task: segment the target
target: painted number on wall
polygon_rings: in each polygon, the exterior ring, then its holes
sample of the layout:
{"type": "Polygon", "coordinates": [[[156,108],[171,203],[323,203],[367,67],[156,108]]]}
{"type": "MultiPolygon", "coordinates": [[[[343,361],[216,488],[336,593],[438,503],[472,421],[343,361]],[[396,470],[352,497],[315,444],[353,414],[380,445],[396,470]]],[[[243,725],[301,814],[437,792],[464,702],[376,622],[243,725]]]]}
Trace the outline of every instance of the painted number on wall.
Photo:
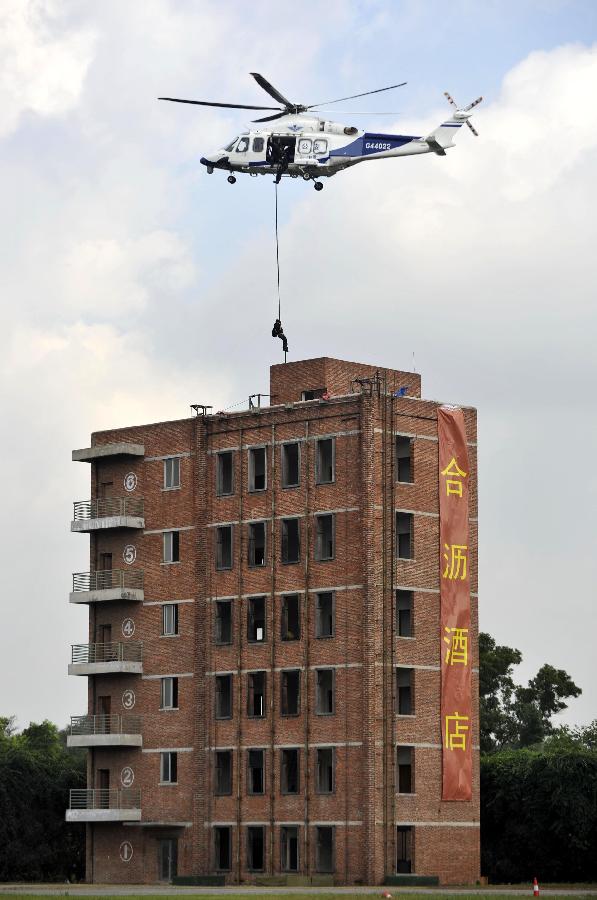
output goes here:
{"type": "Polygon", "coordinates": [[[122,632],[123,636],[128,637],[132,637],[135,631],[135,624],[132,618],[128,617],[123,621],[122,626],[122,632]]]}
{"type": "Polygon", "coordinates": [[[124,487],[127,492],[132,492],[136,489],[137,485],[137,476],[134,472],[130,472],[125,475],[124,480],[124,487]]]}
{"type": "Polygon", "coordinates": [[[135,562],[136,558],[136,546],[128,544],[124,547],[123,554],[123,560],[127,565],[131,565],[135,562]]]}
{"type": "Polygon", "coordinates": [[[135,705],[136,699],[135,693],[132,689],[128,689],[123,692],[122,697],[122,705],[124,709],[129,710],[133,709],[135,705]]]}
{"type": "Polygon", "coordinates": [[[127,766],[122,769],[121,774],[121,783],[124,788],[129,788],[133,785],[135,776],[134,771],[131,766],[127,766]]]}
{"type": "Polygon", "coordinates": [[[123,862],[128,863],[132,858],[134,853],[132,844],[128,841],[123,841],[120,846],[120,857],[123,862]]]}

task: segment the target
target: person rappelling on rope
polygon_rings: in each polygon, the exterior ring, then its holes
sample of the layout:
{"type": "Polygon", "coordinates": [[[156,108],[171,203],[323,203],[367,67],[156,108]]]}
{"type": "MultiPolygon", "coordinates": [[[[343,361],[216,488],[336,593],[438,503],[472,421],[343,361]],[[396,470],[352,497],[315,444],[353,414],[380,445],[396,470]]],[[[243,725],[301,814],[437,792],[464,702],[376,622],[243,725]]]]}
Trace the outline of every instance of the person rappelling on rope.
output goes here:
{"type": "Polygon", "coordinates": [[[277,318],[272,329],[272,337],[278,337],[282,340],[283,344],[283,352],[286,354],[288,351],[288,342],[286,337],[283,331],[281,320],[277,318]]]}
{"type": "Polygon", "coordinates": [[[287,171],[289,163],[290,153],[290,147],[287,145],[283,145],[279,151],[279,156],[277,166],[277,171],[275,179],[276,184],[280,183],[283,173],[287,171]]]}

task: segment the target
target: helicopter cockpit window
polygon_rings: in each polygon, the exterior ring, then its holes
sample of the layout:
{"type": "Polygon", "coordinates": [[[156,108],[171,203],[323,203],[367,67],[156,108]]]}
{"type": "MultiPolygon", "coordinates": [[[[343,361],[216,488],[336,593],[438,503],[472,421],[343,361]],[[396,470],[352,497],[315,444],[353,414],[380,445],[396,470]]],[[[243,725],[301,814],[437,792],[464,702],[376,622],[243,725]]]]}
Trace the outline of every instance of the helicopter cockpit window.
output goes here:
{"type": "Polygon", "coordinates": [[[228,145],[224,148],[225,152],[231,152],[233,149],[237,141],[237,140],[236,136],[230,143],[229,145],[228,145]]]}
{"type": "Polygon", "coordinates": [[[264,148],[264,139],[261,137],[255,137],[253,140],[253,152],[262,152],[264,148]]]}
{"type": "Polygon", "coordinates": [[[327,151],[328,144],[327,140],[323,139],[315,139],[313,146],[313,151],[316,156],[325,154],[327,151]]]}
{"type": "Polygon", "coordinates": [[[236,153],[244,153],[248,150],[249,144],[249,137],[241,137],[236,148],[236,153]]]}
{"type": "Polygon", "coordinates": [[[305,138],[301,138],[298,144],[299,154],[302,156],[308,156],[311,152],[312,145],[312,141],[305,138]]]}

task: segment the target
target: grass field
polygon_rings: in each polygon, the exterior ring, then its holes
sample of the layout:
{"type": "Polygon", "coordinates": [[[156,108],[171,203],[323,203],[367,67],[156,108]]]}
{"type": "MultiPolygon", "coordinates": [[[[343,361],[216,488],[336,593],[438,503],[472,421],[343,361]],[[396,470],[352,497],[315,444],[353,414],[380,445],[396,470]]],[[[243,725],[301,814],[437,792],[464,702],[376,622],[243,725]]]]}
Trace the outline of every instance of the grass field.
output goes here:
{"type": "MultiPolygon", "coordinates": [[[[55,884],[47,886],[48,893],[39,894],[29,893],[0,888],[0,897],[5,898],[14,898],[20,900],[47,900],[48,896],[83,896],[88,900],[109,900],[113,898],[126,896],[126,900],[147,900],[147,896],[156,896],[163,900],[181,900],[181,896],[188,900],[223,900],[247,900],[248,897],[255,900],[289,900],[311,900],[319,894],[327,900],[371,900],[382,895],[386,888],[380,887],[379,890],[364,892],[335,891],[331,888],[313,889],[310,893],[278,892],[257,888],[241,893],[233,893],[228,890],[211,893],[191,893],[188,888],[183,892],[170,894],[163,892],[137,894],[121,892],[112,896],[108,893],[94,894],[83,889],[78,892],[76,884],[62,887],[55,884]]],[[[394,900],[429,900],[430,896],[438,900],[475,900],[488,894],[492,895],[513,896],[515,890],[519,897],[532,897],[532,887],[524,885],[490,886],[469,894],[456,890],[449,892],[434,888],[422,893],[397,889],[388,890],[394,900]]],[[[597,885],[571,885],[564,887],[560,885],[555,885],[542,888],[549,890],[549,900],[569,900],[571,893],[557,893],[558,890],[574,892],[573,896],[579,900],[586,898],[594,899],[597,893],[597,885]]]]}

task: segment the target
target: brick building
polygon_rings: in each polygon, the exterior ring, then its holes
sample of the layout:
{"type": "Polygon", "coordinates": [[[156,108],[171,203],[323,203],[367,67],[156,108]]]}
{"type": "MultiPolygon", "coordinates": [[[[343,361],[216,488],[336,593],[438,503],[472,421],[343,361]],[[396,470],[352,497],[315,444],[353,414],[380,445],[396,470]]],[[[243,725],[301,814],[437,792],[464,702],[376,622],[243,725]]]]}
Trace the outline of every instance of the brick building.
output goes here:
{"type": "MultiPolygon", "coordinates": [[[[75,574],[70,601],[89,605],[89,643],[73,647],[70,674],[88,676],[88,715],[73,717],[69,745],[88,747],[88,790],[71,792],[68,820],[87,822],[87,878],[95,882],[153,882],[179,875],[223,875],[229,883],[283,875],[289,882],[325,874],[337,883],[378,883],[396,872],[438,876],[442,883],[473,882],[479,875],[479,782],[477,721],[474,725],[474,777],[472,802],[441,801],[438,485],[437,403],[421,399],[419,375],[324,358],[270,367],[270,406],[168,422],[94,433],[91,448],[73,451],[73,460],[91,462],[91,500],[76,503],[72,530],[90,534],[90,572],[75,574]]],[[[470,522],[474,709],[478,701],[477,622],[476,414],[464,409],[470,457],[470,522]]]]}

